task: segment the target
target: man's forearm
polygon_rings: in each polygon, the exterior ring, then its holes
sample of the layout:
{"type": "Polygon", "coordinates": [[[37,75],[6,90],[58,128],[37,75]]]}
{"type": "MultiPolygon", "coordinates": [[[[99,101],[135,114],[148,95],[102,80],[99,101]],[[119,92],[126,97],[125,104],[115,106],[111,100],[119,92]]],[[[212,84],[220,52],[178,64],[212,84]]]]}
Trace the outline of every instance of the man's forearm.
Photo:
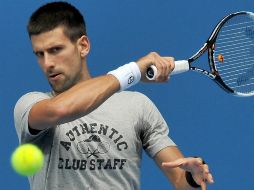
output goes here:
{"type": "Polygon", "coordinates": [[[119,90],[120,86],[118,80],[114,76],[110,75],[105,75],[81,82],[74,86],[70,89],[55,97],[52,101],[53,101],[66,109],[65,115],[60,122],[63,123],[80,117],[89,113],[95,109],[100,105],[107,99],[112,95],[119,90]]]}
{"type": "Polygon", "coordinates": [[[54,126],[60,124],[74,120],[89,113],[95,109],[101,104],[108,98],[120,89],[119,81],[112,75],[106,75],[83,81],[77,84],[68,90],[50,99],[39,102],[33,106],[29,114],[29,124],[32,129],[42,130],[50,126],[54,126]]]}

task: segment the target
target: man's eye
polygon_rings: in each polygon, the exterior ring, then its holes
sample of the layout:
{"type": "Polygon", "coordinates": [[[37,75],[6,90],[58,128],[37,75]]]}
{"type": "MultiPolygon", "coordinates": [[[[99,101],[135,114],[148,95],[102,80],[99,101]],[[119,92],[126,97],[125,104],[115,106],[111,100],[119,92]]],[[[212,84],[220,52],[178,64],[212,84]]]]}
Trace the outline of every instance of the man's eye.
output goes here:
{"type": "Polygon", "coordinates": [[[38,57],[43,57],[44,53],[42,52],[35,52],[35,55],[38,57]]]}
{"type": "Polygon", "coordinates": [[[51,48],[49,51],[49,52],[55,54],[53,53],[57,53],[63,48],[59,47],[54,47],[56,48],[51,48]]]}

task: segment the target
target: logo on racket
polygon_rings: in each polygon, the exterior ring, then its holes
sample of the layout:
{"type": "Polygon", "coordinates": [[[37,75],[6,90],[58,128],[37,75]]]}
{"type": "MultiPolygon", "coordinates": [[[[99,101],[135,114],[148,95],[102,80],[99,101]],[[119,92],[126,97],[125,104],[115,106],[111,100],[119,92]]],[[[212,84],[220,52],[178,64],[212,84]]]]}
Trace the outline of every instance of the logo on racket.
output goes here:
{"type": "Polygon", "coordinates": [[[246,36],[252,39],[254,39],[254,27],[252,26],[253,27],[248,26],[245,28],[245,32],[246,36]]]}
{"type": "Polygon", "coordinates": [[[237,79],[237,85],[240,86],[245,84],[252,79],[253,79],[254,75],[254,66],[253,66],[247,70],[244,74],[240,75],[237,79]]]}
{"type": "Polygon", "coordinates": [[[250,55],[254,55],[254,45],[250,47],[249,51],[250,55]]]}
{"type": "Polygon", "coordinates": [[[223,63],[224,61],[224,56],[221,54],[219,54],[217,58],[219,62],[223,63]]]}

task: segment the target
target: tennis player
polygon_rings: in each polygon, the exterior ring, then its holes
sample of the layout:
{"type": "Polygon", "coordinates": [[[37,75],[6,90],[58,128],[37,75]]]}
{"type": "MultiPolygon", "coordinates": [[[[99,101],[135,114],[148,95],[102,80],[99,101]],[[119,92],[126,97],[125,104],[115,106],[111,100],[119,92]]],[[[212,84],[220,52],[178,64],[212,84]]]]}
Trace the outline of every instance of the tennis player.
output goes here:
{"type": "Polygon", "coordinates": [[[52,89],[52,92],[31,92],[24,95],[19,99],[14,109],[15,125],[20,143],[33,143],[39,146],[43,151],[45,160],[42,170],[29,178],[31,190],[99,190],[140,189],[140,168],[143,149],[158,165],[165,174],[176,190],[189,190],[199,188],[206,189],[206,183],[212,183],[213,179],[208,167],[200,157],[184,157],[169,135],[169,129],[164,119],[154,104],[143,94],[136,92],[124,91],[140,81],[146,82],[145,74],[148,67],[154,65],[159,69],[155,82],[164,82],[168,80],[168,76],[174,66],[174,59],[170,57],[162,57],[156,53],[150,53],[137,61],[128,63],[102,76],[91,78],[87,66],[87,56],[91,47],[86,32],[86,26],[83,17],[75,7],[66,2],[53,2],[44,5],[34,12],[30,18],[27,29],[30,37],[34,54],[52,89]]]}

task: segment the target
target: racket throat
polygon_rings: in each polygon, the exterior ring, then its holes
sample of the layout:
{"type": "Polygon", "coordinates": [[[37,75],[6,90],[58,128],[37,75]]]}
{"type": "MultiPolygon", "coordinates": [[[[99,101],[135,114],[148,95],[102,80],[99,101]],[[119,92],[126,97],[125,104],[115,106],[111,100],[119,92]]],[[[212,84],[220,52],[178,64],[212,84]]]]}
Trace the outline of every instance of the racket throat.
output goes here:
{"type": "Polygon", "coordinates": [[[216,77],[216,76],[206,70],[200,68],[194,67],[190,67],[190,70],[200,73],[205,75],[211,79],[213,79],[213,81],[216,77]]]}

